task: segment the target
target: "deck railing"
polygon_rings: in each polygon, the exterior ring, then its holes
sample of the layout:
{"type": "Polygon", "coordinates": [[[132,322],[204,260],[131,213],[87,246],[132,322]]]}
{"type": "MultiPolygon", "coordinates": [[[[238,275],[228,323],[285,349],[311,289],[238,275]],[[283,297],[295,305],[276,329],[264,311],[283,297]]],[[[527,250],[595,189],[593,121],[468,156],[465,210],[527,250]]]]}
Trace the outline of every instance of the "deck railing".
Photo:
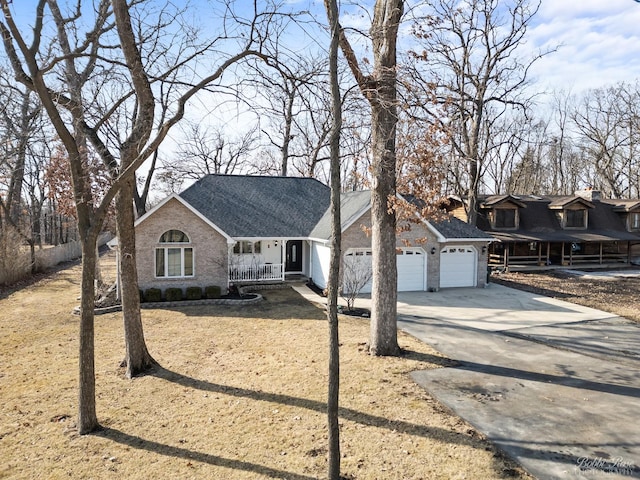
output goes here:
{"type": "Polygon", "coordinates": [[[270,281],[284,281],[283,268],[283,264],[278,264],[264,263],[266,264],[250,265],[234,265],[229,268],[229,281],[233,283],[251,282],[270,281]]]}

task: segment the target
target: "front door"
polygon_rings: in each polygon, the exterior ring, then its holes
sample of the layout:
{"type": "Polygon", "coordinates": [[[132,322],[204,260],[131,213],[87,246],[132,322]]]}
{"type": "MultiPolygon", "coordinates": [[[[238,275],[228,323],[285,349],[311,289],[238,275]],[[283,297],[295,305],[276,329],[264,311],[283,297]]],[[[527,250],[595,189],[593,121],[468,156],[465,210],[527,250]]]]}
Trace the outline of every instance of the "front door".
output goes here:
{"type": "Polygon", "coordinates": [[[302,240],[289,240],[286,244],[286,253],[285,272],[302,272],[302,240]]]}

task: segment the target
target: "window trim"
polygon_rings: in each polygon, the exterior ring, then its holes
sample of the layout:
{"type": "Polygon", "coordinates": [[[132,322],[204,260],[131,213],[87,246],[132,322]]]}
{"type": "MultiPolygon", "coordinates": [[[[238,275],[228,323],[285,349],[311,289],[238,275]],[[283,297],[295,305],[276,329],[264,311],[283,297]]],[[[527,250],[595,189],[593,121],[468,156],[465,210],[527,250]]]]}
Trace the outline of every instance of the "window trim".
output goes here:
{"type": "Polygon", "coordinates": [[[508,207],[510,208],[495,208],[492,210],[491,221],[492,228],[498,230],[514,230],[518,229],[519,225],[519,212],[518,208],[508,207]],[[513,212],[513,222],[514,222],[513,226],[498,226],[497,222],[498,212],[501,211],[509,211],[513,212]]]}
{"type": "Polygon", "coordinates": [[[566,229],[579,230],[583,230],[588,228],[588,209],[584,208],[585,209],[565,209],[563,212],[563,228],[566,229]],[[569,212],[582,212],[582,225],[578,226],[572,225],[568,225],[568,216],[569,212]]]}
{"type": "Polygon", "coordinates": [[[640,212],[630,212],[629,215],[629,221],[628,226],[630,231],[636,231],[640,230],[640,212]]]}
{"type": "Polygon", "coordinates": [[[154,277],[158,279],[168,279],[191,278],[195,277],[195,249],[191,243],[189,235],[182,230],[170,229],[164,232],[159,238],[158,243],[154,249],[154,277]],[[171,276],[169,260],[170,251],[175,251],[179,251],[180,263],[180,274],[171,276]],[[188,242],[162,242],[163,237],[173,231],[181,232],[188,242]],[[190,254],[191,258],[190,266],[191,274],[186,274],[187,266],[185,260],[185,256],[190,254]],[[159,261],[158,263],[159,255],[162,255],[163,270],[163,274],[158,275],[159,261]]]}
{"type": "Polygon", "coordinates": [[[262,241],[260,240],[255,241],[247,240],[239,240],[233,245],[232,252],[235,255],[260,255],[262,252],[262,241]],[[250,251],[245,251],[245,246],[250,245],[250,251]],[[235,251],[237,247],[239,251],[235,251]]]}

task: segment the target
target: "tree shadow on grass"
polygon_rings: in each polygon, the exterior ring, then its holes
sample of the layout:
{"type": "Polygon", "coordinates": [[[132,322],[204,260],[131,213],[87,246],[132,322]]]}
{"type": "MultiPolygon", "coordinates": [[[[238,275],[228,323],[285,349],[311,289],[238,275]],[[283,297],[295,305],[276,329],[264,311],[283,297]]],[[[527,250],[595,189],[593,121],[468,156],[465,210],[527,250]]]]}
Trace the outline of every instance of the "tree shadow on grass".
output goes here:
{"type": "MultiPolygon", "coordinates": [[[[185,387],[215,393],[251,399],[257,401],[276,403],[309,410],[325,414],[328,405],[324,402],[281,394],[217,384],[203,380],[196,379],[162,368],[157,368],[151,375],[185,387]]],[[[444,443],[449,443],[470,446],[474,446],[474,439],[463,434],[438,427],[416,424],[400,420],[396,420],[369,414],[348,408],[340,407],[339,415],[342,419],[368,426],[388,429],[390,431],[433,439],[438,439],[444,443]]]]}
{"type": "Polygon", "coordinates": [[[236,459],[230,459],[211,454],[168,445],[134,436],[113,428],[106,427],[94,433],[95,436],[101,437],[137,449],[149,451],[158,454],[171,457],[180,458],[191,461],[198,462],[220,467],[249,472],[275,478],[284,478],[296,480],[312,480],[316,478],[277,469],[263,465],[256,464],[236,459]]]}

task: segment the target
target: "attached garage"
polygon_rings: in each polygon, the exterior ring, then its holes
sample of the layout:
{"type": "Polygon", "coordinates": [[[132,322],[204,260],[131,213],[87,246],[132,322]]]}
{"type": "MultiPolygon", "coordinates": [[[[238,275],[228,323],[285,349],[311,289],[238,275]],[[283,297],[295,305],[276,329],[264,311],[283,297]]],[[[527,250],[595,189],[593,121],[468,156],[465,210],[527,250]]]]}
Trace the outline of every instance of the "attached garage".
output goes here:
{"type": "Polygon", "coordinates": [[[440,288],[457,287],[475,287],[477,282],[477,252],[474,247],[467,245],[452,245],[441,248],[440,255],[440,288]]]}
{"type": "MultiPolygon", "coordinates": [[[[421,248],[403,248],[397,255],[398,287],[398,291],[422,291],[426,290],[426,252],[421,248]]],[[[371,265],[372,252],[371,249],[349,249],[345,254],[345,260],[349,257],[356,256],[359,260],[371,265]]],[[[371,282],[369,282],[362,288],[361,293],[371,293],[371,282]]]]}

